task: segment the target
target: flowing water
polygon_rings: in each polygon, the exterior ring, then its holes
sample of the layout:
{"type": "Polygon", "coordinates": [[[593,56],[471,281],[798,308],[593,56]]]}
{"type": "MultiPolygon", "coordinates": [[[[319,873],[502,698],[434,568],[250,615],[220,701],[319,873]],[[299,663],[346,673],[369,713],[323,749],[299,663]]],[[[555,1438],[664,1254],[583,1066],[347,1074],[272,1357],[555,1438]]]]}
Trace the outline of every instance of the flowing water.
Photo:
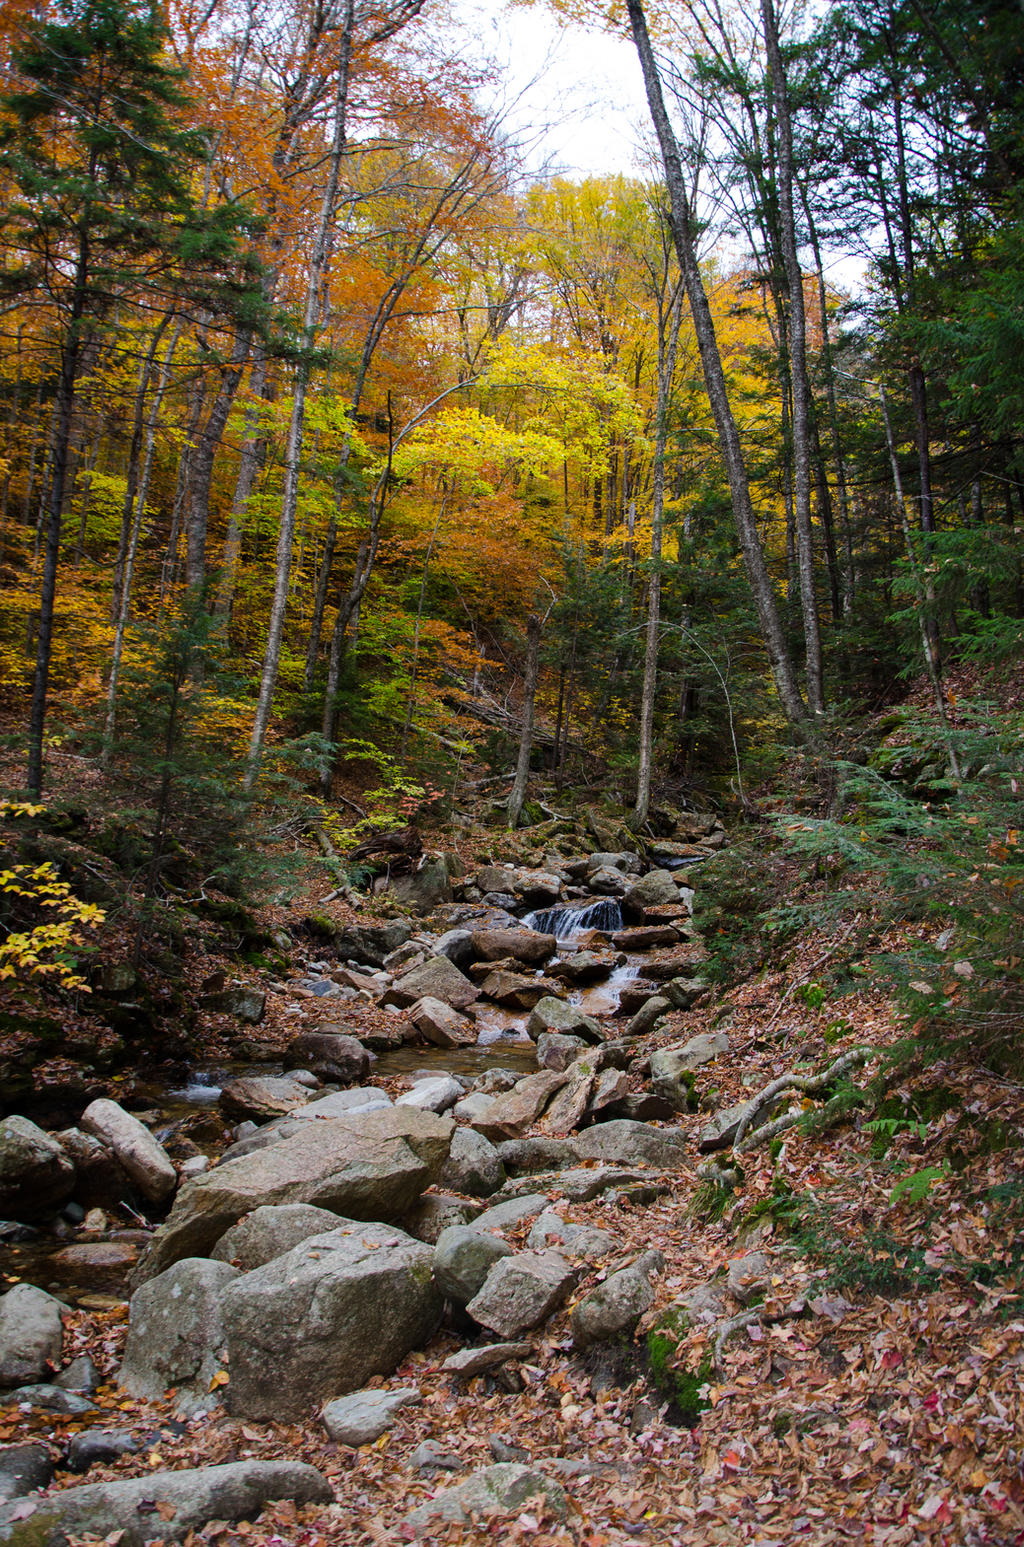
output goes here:
{"type": "Polygon", "coordinates": [[[597,930],[610,933],[621,929],[623,925],[621,907],[617,900],[605,897],[580,908],[562,906],[528,913],[522,921],[524,926],[540,933],[552,934],[558,940],[567,940],[588,930],[597,930]]]}

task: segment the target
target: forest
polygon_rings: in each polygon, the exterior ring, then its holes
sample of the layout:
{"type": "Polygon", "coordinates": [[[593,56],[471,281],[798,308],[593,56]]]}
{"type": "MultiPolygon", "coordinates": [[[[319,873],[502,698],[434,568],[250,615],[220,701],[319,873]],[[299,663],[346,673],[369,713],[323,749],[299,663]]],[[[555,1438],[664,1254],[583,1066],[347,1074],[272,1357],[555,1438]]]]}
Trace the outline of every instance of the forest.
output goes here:
{"type": "MultiPolygon", "coordinates": [[[[635,74],[618,85],[638,128],[632,172],[565,170],[520,109],[522,84],[456,0],[0,0],[0,1439],[0,1543],[333,1544],[531,1542],[541,1547],[786,1543],[1003,1547],[1024,1541],[1024,1186],[1021,782],[1024,777],[1024,26],[1019,0],[751,0],[509,0],[512,39],[537,23],[621,39],[635,74]],[[371,1280],[375,1253],[400,1266],[345,1312],[334,1278],[371,1280]]],[[[558,64],[539,87],[559,119],[558,64]]]]}

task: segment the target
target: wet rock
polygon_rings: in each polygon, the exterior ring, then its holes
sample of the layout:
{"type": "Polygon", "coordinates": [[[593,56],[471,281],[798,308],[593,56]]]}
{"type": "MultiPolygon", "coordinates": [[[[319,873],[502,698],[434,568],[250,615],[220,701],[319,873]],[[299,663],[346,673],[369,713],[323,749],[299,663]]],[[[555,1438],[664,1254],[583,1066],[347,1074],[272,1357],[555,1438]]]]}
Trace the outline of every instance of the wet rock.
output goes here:
{"type": "Polygon", "coordinates": [[[440,1114],[454,1106],[464,1095],[463,1089],[459,1082],[450,1076],[443,1075],[437,1077],[418,1080],[411,1090],[398,1097],[395,1103],[396,1107],[411,1107],[440,1114]]]}
{"type": "Polygon", "coordinates": [[[373,1062],[372,1056],[354,1036],[341,1032],[313,1031],[300,1033],[292,1040],[285,1054],[285,1068],[301,1066],[308,1069],[322,1081],[349,1085],[363,1080],[368,1074],[373,1062]]]}
{"type": "Polygon", "coordinates": [[[236,985],[217,992],[204,994],[200,998],[199,1002],[202,1009],[212,1013],[231,1015],[250,1024],[258,1024],[263,1020],[266,1006],[266,995],[257,989],[244,985],[236,985]]]}
{"type": "Polygon", "coordinates": [[[137,1283],[146,1281],[182,1257],[206,1254],[232,1224],[261,1204],[310,1203],[351,1218],[385,1218],[408,1212],[422,1192],[438,1179],[454,1129],[450,1119],[413,1109],[393,1107],[350,1117],[299,1125],[302,1131],[254,1153],[225,1162],[181,1189],[166,1224],[160,1228],[136,1273],[137,1283]]]}
{"type": "Polygon", "coordinates": [[[68,1450],[67,1464],[70,1471],[84,1474],[92,1465],[107,1464],[122,1455],[136,1453],[141,1447],[129,1431],[93,1429],[73,1435],[68,1450]]]}
{"type": "Polygon", "coordinates": [[[54,1253],[53,1268],[60,1278],[81,1284],[93,1284],[128,1274],[137,1261],[139,1249],[135,1243],[120,1241],[75,1243],[54,1253]]]}
{"type": "Polygon", "coordinates": [[[492,1267],[481,1289],[467,1305],[467,1312],[481,1325],[505,1338],[516,1338],[541,1323],[558,1308],[576,1282],[577,1272],[571,1263],[559,1253],[551,1250],[525,1252],[503,1258],[492,1267]]]}
{"type": "Polygon", "coordinates": [[[574,954],[567,955],[550,966],[549,975],[576,984],[592,982],[608,977],[615,966],[616,958],[586,950],[582,950],[574,954]]]}
{"type": "Polygon", "coordinates": [[[402,1228],[416,1239],[431,1245],[435,1244],[444,1230],[450,1226],[469,1223],[482,1212],[481,1206],[447,1193],[427,1193],[413,1210],[401,1220],[402,1228]]]}
{"type": "Polygon", "coordinates": [[[536,1041],[545,1033],[556,1033],[575,1036],[590,1044],[600,1043],[603,1039],[603,1032],[599,1023],[579,1009],[553,996],[544,996],[536,1002],[528,1020],[526,1029],[529,1036],[536,1041]]]}
{"type": "Polygon", "coordinates": [[[424,998],[434,998],[457,1010],[463,1010],[480,996],[478,989],[447,957],[434,955],[402,975],[382,997],[381,1004],[407,1008],[424,998]]]}
{"type": "Polygon", "coordinates": [[[623,910],[629,917],[642,919],[645,909],[668,903],[675,903],[678,899],[678,886],[674,877],[668,870],[656,869],[650,871],[627,891],[623,899],[623,910]]]}
{"type": "Polygon", "coordinates": [[[276,1420],[299,1418],[312,1405],[361,1387],[372,1374],[390,1374],[411,1349],[425,1345],[439,1324],[443,1301],[431,1275],[432,1249],[393,1227],[349,1220],[330,1233],[310,1238],[289,1252],[228,1285],[221,1298],[231,1378],[227,1393],[228,1406],[234,1414],[276,1420]]]}
{"type": "Polygon", "coordinates": [[[118,1377],[119,1385],[134,1398],[151,1401],[161,1400],[169,1388],[175,1388],[174,1409],[184,1416],[207,1412],[221,1403],[220,1388],[216,1380],[223,1368],[225,1335],[220,1306],[223,1292],[239,1275],[239,1270],[227,1262],[188,1257],[138,1289],[131,1299],[129,1330],[124,1359],[118,1377]]]}
{"type": "Polygon", "coordinates": [[[27,1221],[43,1218],[57,1210],[72,1193],[75,1183],[75,1168],[57,1140],[28,1119],[17,1114],[0,1120],[0,1216],[27,1221]]]}
{"type": "Polygon", "coordinates": [[[486,929],[472,932],[471,942],[476,960],[495,961],[510,957],[518,962],[539,966],[550,958],[557,950],[557,941],[553,935],[522,929],[486,929]]]}
{"type": "Polygon", "coordinates": [[[556,1032],[543,1032],[537,1039],[537,1060],[540,1067],[563,1073],[585,1049],[587,1044],[579,1037],[556,1032]]]}
{"type": "Polygon", "coordinates": [[[18,1386],[45,1380],[60,1364],[63,1334],[62,1313],[66,1310],[60,1301],[33,1285],[17,1284],[0,1298],[0,1387],[18,1386]]]}
{"type": "Polygon", "coordinates": [[[55,1468],[47,1447],[42,1444],[24,1443],[0,1446],[0,1504],[25,1496],[38,1489],[46,1488],[52,1480],[55,1468]]]}
{"type": "Polygon", "coordinates": [[[173,1165],[163,1148],[143,1124],[114,1101],[102,1098],[87,1105],[80,1120],[81,1129],[98,1137],[115,1155],[127,1174],[145,1197],[155,1203],[163,1202],[175,1191],[178,1179],[173,1165]]]}
{"type": "Polygon", "coordinates": [[[409,1018],[426,1041],[441,1047],[452,1047],[474,1045],[477,1039],[476,1027],[471,1020],[440,1000],[426,995],[409,1008],[409,1018]]]}
{"type": "Polygon", "coordinates": [[[480,1133],[470,1129],[458,1129],[453,1136],[448,1158],[445,1162],[440,1178],[442,1185],[455,1191],[477,1197],[488,1197],[504,1184],[506,1177],[505,1169],[493,1144],[480,1133]]]}
{"type": "Polygon", "coordinates": [[[432,1534],[438,1522],[451,1521],[468,1524],[475,1515],[519,1514],[531,1499],[542,1499],[545,1510],[560,1520],[565,1520],[567,1508],[566,1497],[561,1487],[540,1472],[519,1463],[503,1463],[475,1472],[463,1483],[438,1493],[433,1499],[410,1512],[404,1519],[403,1527],[418,1539],[432,1534]]]}
{"type": "Polygon", "coordinates": [[[463,1225],[450,1227],[442,1232],[434,1248],[433,1273],[437,1286],[446,1297],[464,1305],[480,1291],[490,1270],[498,1260],[512,1254],[507,1243],[488,1233],[475,1230],[469,1226],[463,1225]]]}
{"type": "Polygon", "coordinates": [[[554,1094],[567,1083],[567,1075],[553,1071],[545,1070],[521,1079],[512,1090],[495,1098],[493,1105],[472,1125],[492,1141],[520,1137],[536,1120],[554,1094]]]}
{"type": "Polygon", "coordinates": [[[664,1260],[659,1252],[646,1254],[631,1266],[611,1275],[578,1301],[573,1308],[570,1319],[574,1345],[580,1349],[595,1343],[612,1341],[632,1336],[640,1318],[654,1303],[655,1293],[651,1283],[652,1274],[664,1270],[664,1260]]]}
{"type": "Polygon", "coordinates": [[[213,1261],[230,1263],[244,1272],[251,1271],[282,1255],[311,1236],[328,1232],[337,1227],[339,1215],[311,1205],[297,1205],[259,1206],[246,1215],[221,1236],[211,1250],[210,1256],[213,1261]]]}
{"type": "Polygon", "coordinates": [[[467,1380],[510,1361],[528,1358],[532,1351],[532,1344],[521,1341],[505,1341],[461,1349],[446,1358],[441,1367],[443,1372],[457,1378],[467,1380]]]}
{"type": "Polygon", "coordinates": [[[221,1089],[217,1104],[231,1121],[253,1120],[260,1123],[286,1114],[310,1101],[310,1091],[306,1085],[292,1079],[267,1076],[246,1076],[228,1082],[221,1089]]]}
{"type": "Polygon", "coordinates": [[[338,1443],[353,1447],[371,1443],[392,1426],[400,1410],[406,1406],[420,1403],[423,1397],[417,1387],[407,1387],[389,1390],[371,1389],[355,1392],[326,1403],[321,1412],[321,1419],[330,1438],[338,1443]]]}
{"type": "Polygon", "coordinates": [[[625,1165],[646,1164],[666,1169],[678,1169],[686,1163],[681,1130],[658,1130],[644,1123],[619,1119],[598,1124],[576,1135],[571,1142],[579,1159],[598,1159],[625,1165]]]}
{"type": "Polygon", "coordinates": [[[328,1482],[319,1472],[304,1463],[248,1460],[226,1465],[167,1472],[148,1472],[142,1477],[77,1486],[39,1499],[31,1516],[18,1518],[18,1504],[0,1508],[0,1543],[7,1547],[63,1547],[69,1537],[86,1535],[117,1539],[122,1547],[142,1547],[151,1540],[182,1541],[191,1532],[201,1530],[210,1520],[254,1520],[267,1502],[289,1499],[300,1505],[331,1502],[334,1496],[328,1482]]]}

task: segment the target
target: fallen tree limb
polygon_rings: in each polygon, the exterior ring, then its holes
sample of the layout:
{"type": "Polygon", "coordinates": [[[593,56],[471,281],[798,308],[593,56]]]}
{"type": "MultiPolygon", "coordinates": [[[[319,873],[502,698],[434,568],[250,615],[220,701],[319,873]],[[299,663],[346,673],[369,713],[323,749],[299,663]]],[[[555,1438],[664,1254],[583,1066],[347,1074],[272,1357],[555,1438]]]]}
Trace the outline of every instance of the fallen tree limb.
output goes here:
{"type": "Polygon", "coordinates": [[[733,1154],[741,1154],[794,1125],[803,1114],[791,1111],[760,1127],[752,1127],[761,1111],[777,1096],[789,1090],[794,1090],[806,1095],[820,1094],[833,1080],[855,1068],[862,1067],[874,1055],[875,1049],[862,1047],[853,1049],[837,1058],[827,1069],[816,1075],[804,1076],[791,1072],[781,1076],[767,1085],[751,1101],[738,1126],[732,1147],[733,1154]]]}

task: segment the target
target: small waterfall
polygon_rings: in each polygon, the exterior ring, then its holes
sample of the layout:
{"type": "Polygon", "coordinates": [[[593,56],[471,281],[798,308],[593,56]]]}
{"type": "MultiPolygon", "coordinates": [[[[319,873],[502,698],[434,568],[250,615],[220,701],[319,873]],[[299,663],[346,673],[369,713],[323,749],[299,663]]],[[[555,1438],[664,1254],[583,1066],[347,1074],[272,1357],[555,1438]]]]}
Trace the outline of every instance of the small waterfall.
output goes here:
{"type": "Polygon", "coordinates": [[[617,899],[603,898],[583,908],[572,908],[565,906],[533,912],[525,916],[522,922],[526,927],[541,933],[552,934],[558,939],[567,939],[577,934],[590,929],[612,932],[621,929],[623,925],[621,909],[617,899]]]}

